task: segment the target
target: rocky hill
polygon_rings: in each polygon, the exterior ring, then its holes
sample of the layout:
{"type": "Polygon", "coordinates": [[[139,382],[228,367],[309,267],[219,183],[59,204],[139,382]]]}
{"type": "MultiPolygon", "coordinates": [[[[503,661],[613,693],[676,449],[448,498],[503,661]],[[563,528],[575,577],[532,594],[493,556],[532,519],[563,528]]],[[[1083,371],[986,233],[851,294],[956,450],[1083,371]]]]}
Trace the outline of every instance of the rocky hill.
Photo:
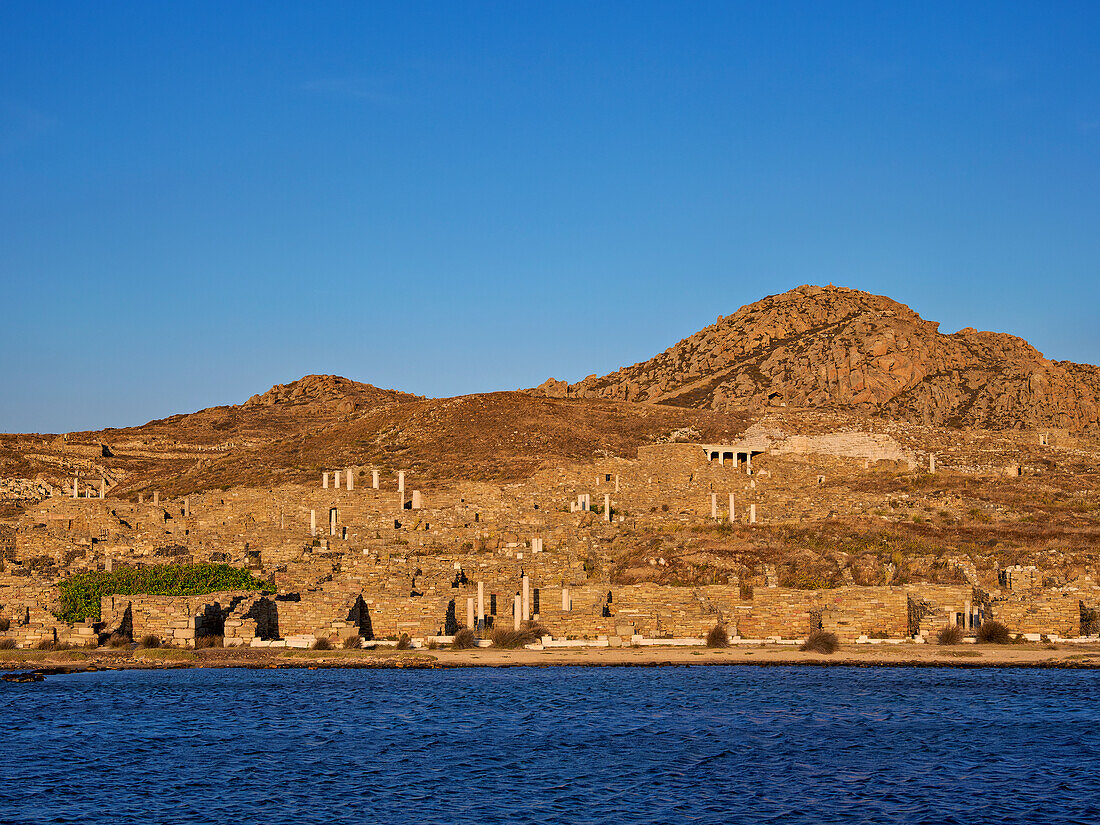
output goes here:
{"type": "Polygon", "coordinates": [[[935,322],[924,320],[908,307],[888,298],[839,287],[804,286],[742,307],[649,360],[601,377],[591,376],[573,385],[550,379],[535,391],[549,396],[610,399],[719,410],[773,406],[842,407],[938,426],[976,426],[997,429],[1043,427],[1088,430],[1100,425],[1100,367],[1049,360],[1023,340],[1011,335],[966,329],[943,335],[935,322]]]}

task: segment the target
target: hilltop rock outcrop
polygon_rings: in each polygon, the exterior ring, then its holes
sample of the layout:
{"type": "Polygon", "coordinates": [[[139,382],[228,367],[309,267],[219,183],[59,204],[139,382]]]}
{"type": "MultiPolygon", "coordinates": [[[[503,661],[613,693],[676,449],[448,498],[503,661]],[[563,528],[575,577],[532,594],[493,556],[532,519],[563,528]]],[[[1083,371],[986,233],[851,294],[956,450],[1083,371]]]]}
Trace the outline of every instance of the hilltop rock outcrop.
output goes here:
{"type": "MultiPolygon", "coordinates": [[[[932,425],[1008,428],[1049,427],[1084,430],[1100,425],[1100,367],[1049,360],[1019,337],[967,328],[947,336],[906,306],[888,298],[846,288],[803,286],[741,308],[647,361],[601,377],[591,376],[564,389],[568,397],[603,398],[719,410],[771,406],[848,407],[932,425]]],[[[551,379],[535,391],[547,395],[562,395],[561,383],[551,379]]]]}

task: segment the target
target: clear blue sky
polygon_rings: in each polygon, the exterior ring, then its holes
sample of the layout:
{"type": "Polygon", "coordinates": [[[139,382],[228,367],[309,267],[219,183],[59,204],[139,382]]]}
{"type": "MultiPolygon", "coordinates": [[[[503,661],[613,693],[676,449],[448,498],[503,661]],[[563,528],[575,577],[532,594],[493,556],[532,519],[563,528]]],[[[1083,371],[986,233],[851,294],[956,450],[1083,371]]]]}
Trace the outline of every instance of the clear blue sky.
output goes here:
{"type": "Polygon", "coordinates": [[[573,380],[643,360],[743,304],[803,283],[834,283],[891,295],[951,332],[966,325],[1021,334],[1051,358],[1100,363],[1100,3],[520,3],[6,3],[0,7],[0,431],[63,431],[125,425],[245,398],[308,373],[332,373],[431,396],[532,386],[551,376],[573,380]]]}

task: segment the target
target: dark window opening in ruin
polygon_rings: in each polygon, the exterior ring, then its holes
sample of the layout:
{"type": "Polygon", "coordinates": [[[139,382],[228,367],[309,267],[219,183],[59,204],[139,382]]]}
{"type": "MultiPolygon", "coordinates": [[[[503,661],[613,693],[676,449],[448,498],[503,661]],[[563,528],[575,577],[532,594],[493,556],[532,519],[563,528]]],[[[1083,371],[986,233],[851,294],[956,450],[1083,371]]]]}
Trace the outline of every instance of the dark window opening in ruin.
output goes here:
{"type": "Polygon", "coordinates": [[[610,482],[611,480],[611,474],[605,474],[605,482],[610,482]]]}
{"type": "Polygon", "coordinates": [[[394,529],[400,529],[402,525],[400,521],[396,519],[394,521],[394,529]]]}
{"type": "Polygon", "coordinates": [[[540,592],[538,588],[533,588],[532,599],[531,612],[536,615],[540,613],[540,592]]]}
{"type": "Polygon", "coordinates": [[[490,594],[490,616],[495,616],[497,613],[497,598],[496,594],[490,594]]]}
{"type": "Polygon", "coordinates": [[[448,604],[444,626],[444,631],[443,635],[452,636],[458,631],[459,627],[456,615],[456,604],[453,598],[448,604]]]}
{"type": "Polygon", "coordinates": [[[359,595],[348,614],[347,621],[357,627],[359,636],[366,640],[374,640],[373,630],[369,607],[361,595],[359,595]]]}
{"type": "Polygon", "coordinates": [[[719,453],[716,451],[711,451],[709,456],[709,460],[712,461],[717,460],[719,457],[719,453]]]}
{"type": "Polygon", "coordinates": [[[734,462],[734,452],[724,452],[722,458],[723,462],[727,461],[734,462]]]}
{"type": "Polygon", "coordinates": [[[611,591],[608,591],[607,598],[606,600],[608,604],[612,603],[613,599],[613,595],[611,591]]]}
{"type": "Polygon", "coordinates": [[[235,597],[225,608],[218,602],[204,606],[202,614],[196,617],[195,626],[195,634],[196,638],[216,636],[224,636],[224,627],[225,621],[238,604],[242,601],[243,597],[235,597]]]}
{"type": "Polygon", "coordinates": [[[452,588],[456,588],[462,585],[468,584],[468,580],[463,570],[459,570],[452,583],[452,588]]]}
{"type": "MultiPolygon", "coordinates": [[[[273,640],[279,638],[279,630],[277,606],[276,601],[262,596],[252,605],[247,613],[242,618],[256,621],[256,636],[262,640],[273,640]]],[[[276,596],[276,600],[289,601],[296,601],[300,600],[299,594],[287,594],[283,596],[276,596]]]]}
{"type": "Polygon", "coordinates": [[[301,602],[301,597],[299,593],[286,593],[277,595],[274,597],[274,601],[301,602]]]}
{"type": "Polygon", "coordinates": [[[782,406],[784,402],[782,393],[778,392],[773,392],[768,394],[767,399],[769,405],[776,406],[782,406]]]}
{"type": "Polygon", "coordinates": [[[608,604],[604,604],[602,611],[602,617],[611,617],[610,607],[608,604]]]}

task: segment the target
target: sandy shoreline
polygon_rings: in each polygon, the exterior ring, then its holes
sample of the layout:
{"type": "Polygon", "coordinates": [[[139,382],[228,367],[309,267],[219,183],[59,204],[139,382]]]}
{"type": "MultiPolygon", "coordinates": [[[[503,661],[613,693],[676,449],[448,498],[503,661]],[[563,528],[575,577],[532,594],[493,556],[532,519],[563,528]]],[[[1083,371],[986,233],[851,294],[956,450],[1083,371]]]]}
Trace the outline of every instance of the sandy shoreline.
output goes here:
{"type": "Polygon", "coordinates": [[[7,678],[16,672],[50,675],[105,670],[204,668],[394,668],[439,669],[474,667],[545,667],[564,666],[627,667],[739,665],[746,666],[949,667],[974,668],[1001,668],[1006,667],[1100,669],[1100,644],[1046,646],[1033,643],[1007,646],[985,645],[936,646],[932,645],[849,645],[832,655],[804,652],[782,646],[738,647],[723,649],[660,647],[607,649],[510,650],[498,649],[414,651],[377,650],[217,649],[191,650],[170,649],[148,650],[0,651],[0,670],[7,678]]]}

